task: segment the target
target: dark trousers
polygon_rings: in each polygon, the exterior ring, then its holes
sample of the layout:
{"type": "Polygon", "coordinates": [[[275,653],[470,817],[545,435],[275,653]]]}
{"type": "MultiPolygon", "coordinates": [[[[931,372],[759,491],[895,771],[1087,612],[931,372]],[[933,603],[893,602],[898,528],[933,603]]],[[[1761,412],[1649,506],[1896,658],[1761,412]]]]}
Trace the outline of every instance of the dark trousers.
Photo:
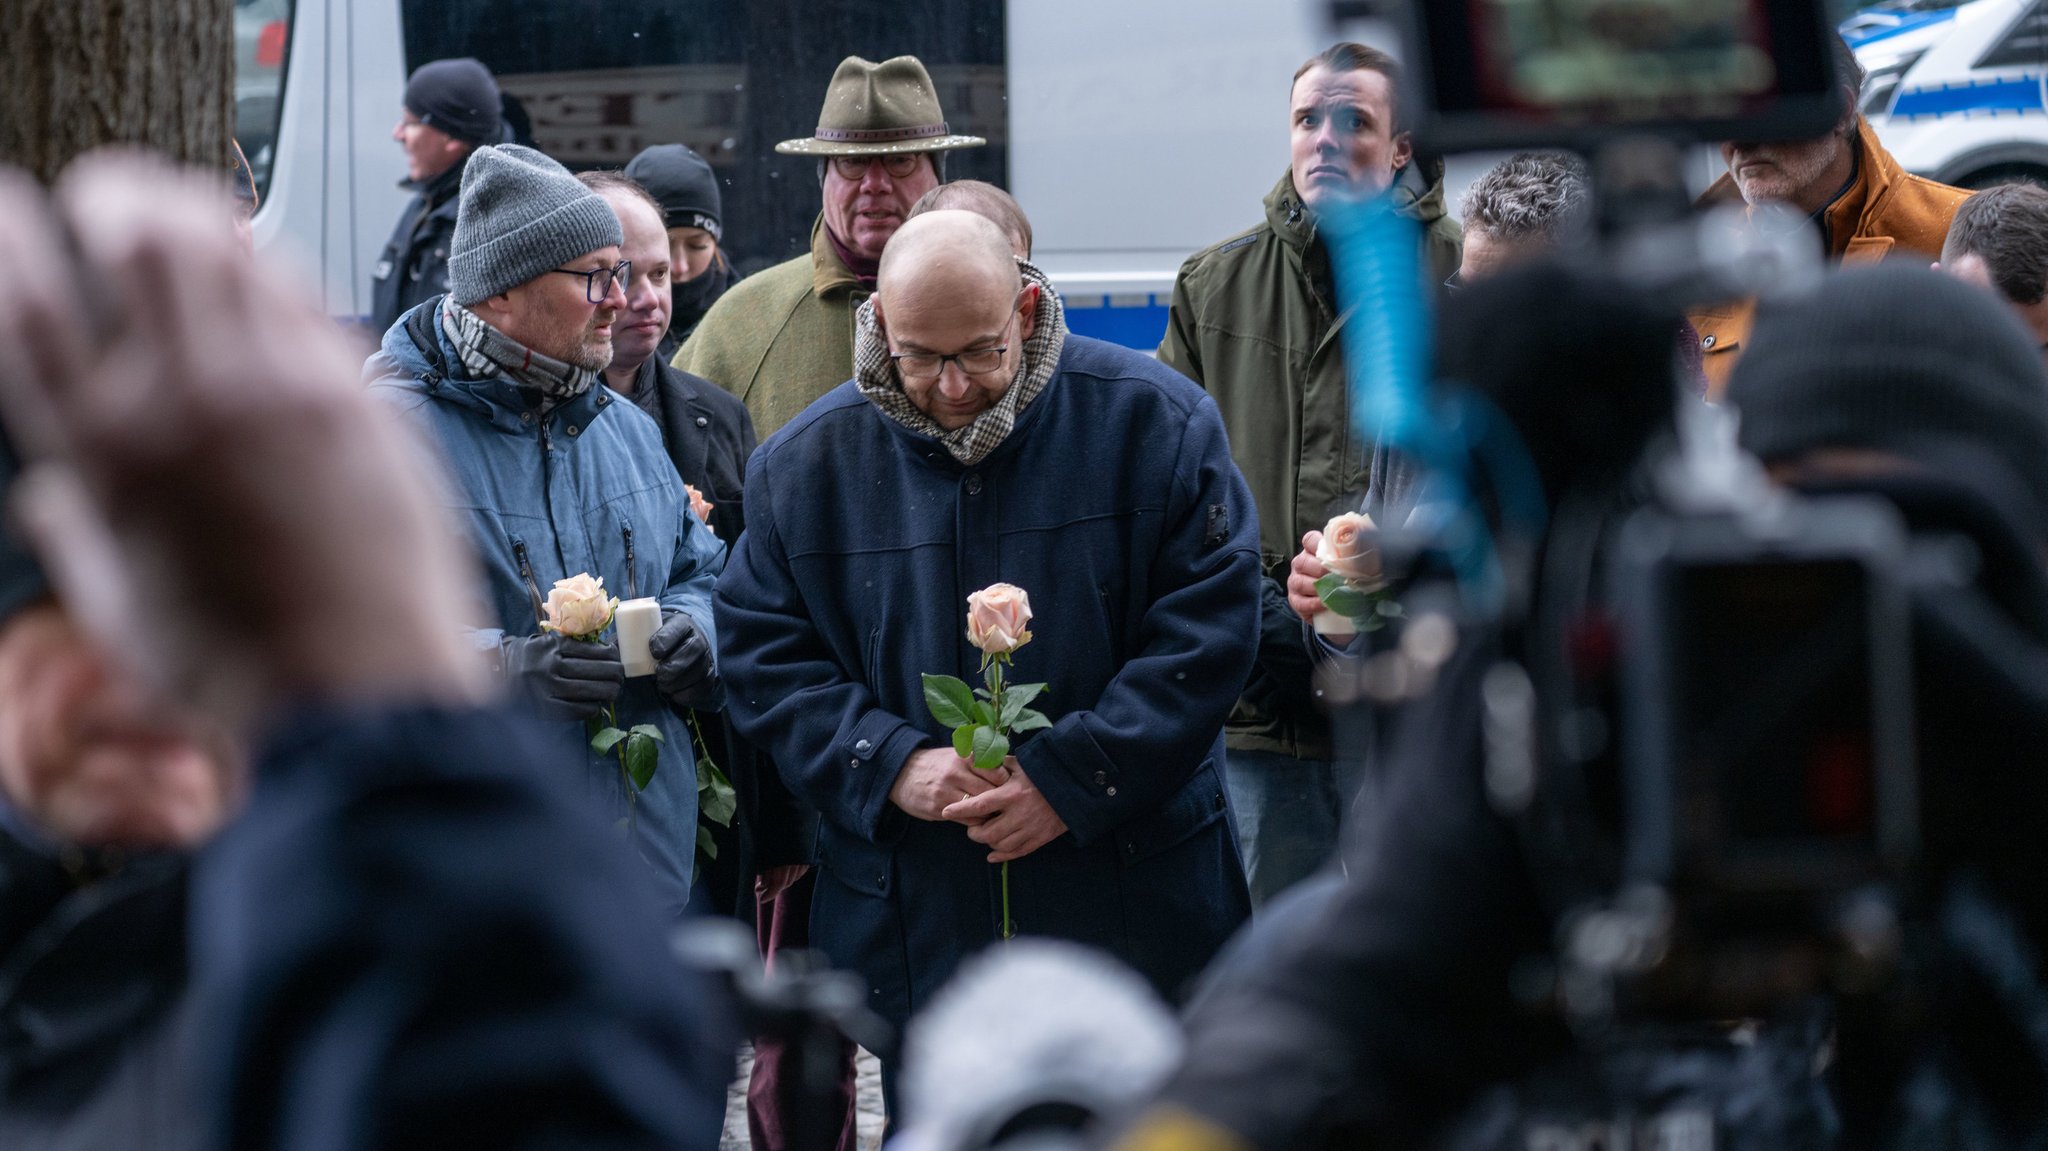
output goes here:
{"type": "MultiPolygon", "coordinates": [[[[752,1151],[819,1151],[823,1148],[790,1147],[786,1133],[790,1126],[784,1117],[780,1095],[787,1077],[796,1073],[792,1054],[781,1041],[757,1038],[748,1093],[748,1119],[752,1151]]],[[[772,901],[757,906],[757,938],[769,971],[773,971],[776,954],[785,949],[798,950],[808,947],[808,925],[817,872],[813,870],[772,901]]],[[[844,1119],[833,1151],[857,1151],[854,1045],[845,1043],[841,1055],[841,1067],[835,1106],[844,1119]]]]}

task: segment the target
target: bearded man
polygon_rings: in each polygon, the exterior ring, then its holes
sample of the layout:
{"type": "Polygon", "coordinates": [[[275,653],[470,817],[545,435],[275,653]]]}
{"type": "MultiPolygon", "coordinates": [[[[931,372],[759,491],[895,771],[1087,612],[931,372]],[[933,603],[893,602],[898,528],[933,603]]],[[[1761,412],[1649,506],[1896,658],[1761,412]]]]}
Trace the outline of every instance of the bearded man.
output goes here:
{"type": "MultiPolygon", "coordinates": [[[[1739,201],[1752,206],[1772,202],[1787,205],[1806,215],[1820,232],[1829,261],[1853,265],[1906,255],[1938,260],[1955,211],[1970,192],[1910,174],[1889,155],[1857,107],[1864,72],[1845,42],[1832,36],[1834,65],[1847,111],[1825,137],[1801,141],[1729,141],[1720,146],[1728,171],[1701,197],[1700,206],[1739,201]]],[[[1744,300],[1689,311],[1688,318],[1699,335],[1708,399],[1718,400],[1740,355],[1752,322],[1754,300],[1744,300]]]]}

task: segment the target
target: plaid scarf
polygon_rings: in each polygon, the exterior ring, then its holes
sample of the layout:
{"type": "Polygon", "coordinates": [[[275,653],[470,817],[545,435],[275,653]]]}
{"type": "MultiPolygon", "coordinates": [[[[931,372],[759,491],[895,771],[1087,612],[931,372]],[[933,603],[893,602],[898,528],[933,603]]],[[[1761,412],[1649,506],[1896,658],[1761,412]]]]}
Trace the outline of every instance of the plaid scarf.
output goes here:
{"type": "Polygon", "coordinates": [[[599,374],[546,356],[507,336],[450,298],[445,298],[441,312],[442,328],[454,345],[463,368],[474,378],[502,377],[518,385],[538,390],[550,406],[585,393],[597,379],[599,374]]]}
{"type": "Polygon", "coordinates": [[[1039,286],[1035,331],[1025,343],[1017,377],[995,404],[962,428],[948,432],[917,407],[904,391],[891,362],[888,344],[874,318],[872,301],[863,302],[856,312],[855,381],[860,393],[884,414],[914,432],[938,440],[959,463],[971,466],[986,458],[1008,437],[1022,411],[1042,393],[1057,368],[1066,335],[1063,307],[1049,278],[1032,264],[1019,259],[1018,266],[1025,283],[1039,286]]]}

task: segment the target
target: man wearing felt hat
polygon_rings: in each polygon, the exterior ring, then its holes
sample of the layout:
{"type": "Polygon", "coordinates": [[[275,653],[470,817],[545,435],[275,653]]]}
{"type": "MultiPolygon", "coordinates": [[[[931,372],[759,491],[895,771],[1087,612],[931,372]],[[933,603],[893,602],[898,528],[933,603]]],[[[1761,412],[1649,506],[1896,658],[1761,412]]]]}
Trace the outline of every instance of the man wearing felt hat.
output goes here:
{"type": "Polygon", "coordinates": [[[470,155],[480,146],[505,139],[501,93],[491,73],[475,58],[430,61],[414,72],[405,89],[402,114],[391,135],[406,155],[406,177],[400,186],[415,193],[373,271],[370,325],[380,334],[416,303],[448,291],[448,257],[456,222],[458,190],[470,155]]]}
{"type": "Polygon", "coordinates": [[[674,358],[677,367],[714,381],[743,398],[764,438],[853,374],[853,310],[872,293],[882,250],[920,196],[943,181],[943,153],[986,143],[982,138],[954,133],[947,123],[929,74],[917,58],[903,55],[878,64],[855,56],[841,61],[831,81],[814,135],[777,144],[777,153],[816,157],[822,188],[822,212],[813,230],[811,252],[754,275],[726,292],[674,358]]]}

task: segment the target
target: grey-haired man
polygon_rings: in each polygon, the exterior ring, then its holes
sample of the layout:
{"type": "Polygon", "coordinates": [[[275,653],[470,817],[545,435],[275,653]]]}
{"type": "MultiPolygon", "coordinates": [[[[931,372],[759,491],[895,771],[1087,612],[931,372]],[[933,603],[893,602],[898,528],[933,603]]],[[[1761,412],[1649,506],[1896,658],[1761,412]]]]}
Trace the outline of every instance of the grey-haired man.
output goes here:
{"type": "Polygon", "coordinates": [[[437,441],[454,484],[451,501],[464,518],[486,573],[486,610],[470,623],[475,646],[498,666],[512,690],[559,720],[560,760],[584,764],[587,793],[625,819],[678,915],[688,898],[696,847],[697,781],[690,733],[678,709],[719,705],[709,593],[722,564],[723,547],[691,510],[682,481],[668,463],[654,418],[601,384],[599,375],[613,358],[612,329],[624,308],[631,267],[621,259],[622,227],[607,203],[551,159],[527,147],[507,145],[477,149],[464,178],[450,261],[450,292],[411,309],[392,326],[365,371],[382,393],[437,441]],[[663,621],[652,642],[658,670],[650,677],[628,680],[615,642],[586,642],[542,629],[543,601],[555,581],[584,573],[601,578],[611,596],[658,598],[663,621]],[[595,752],[584,724],[600,716],[622,730],[650,724],[662,735],[653,777],[635,779],[618,752],[595,752]]]}

